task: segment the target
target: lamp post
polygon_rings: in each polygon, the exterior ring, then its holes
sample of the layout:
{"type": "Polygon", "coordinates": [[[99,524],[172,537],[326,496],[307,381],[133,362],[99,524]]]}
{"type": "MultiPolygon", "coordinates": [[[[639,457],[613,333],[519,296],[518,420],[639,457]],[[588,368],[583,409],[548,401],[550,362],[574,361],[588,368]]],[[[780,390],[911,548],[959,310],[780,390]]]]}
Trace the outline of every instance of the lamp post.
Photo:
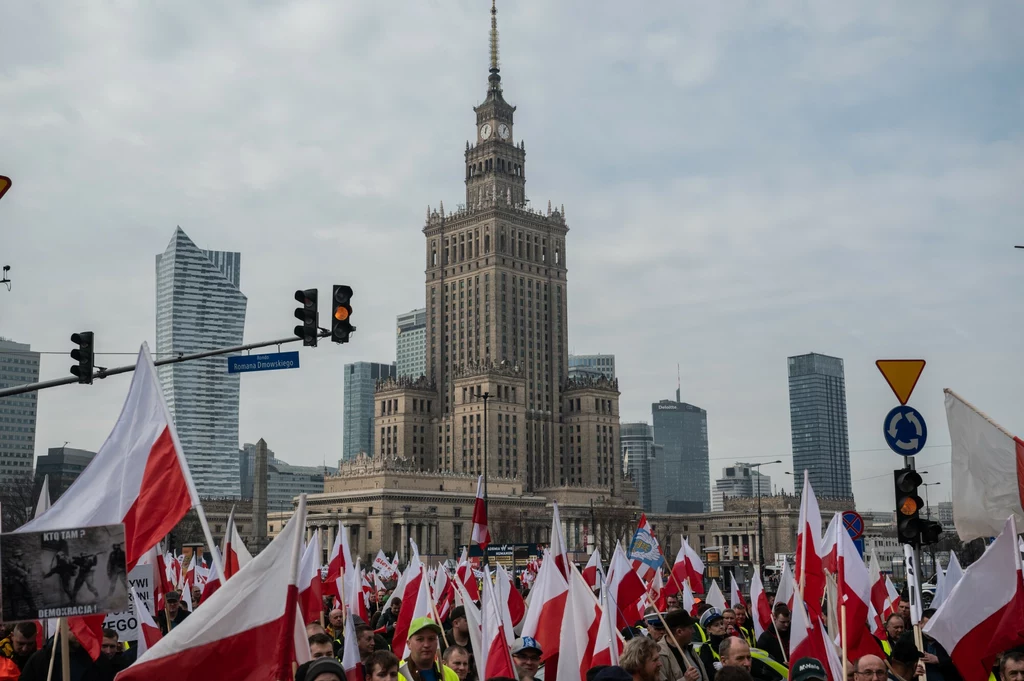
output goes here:
{"type": "MultiPolygon", "coordinates": [[[[488,479],[487,475],[488,463],[488,445],[489,435],[488,426],[487,403],[490,396],[488,392],[484,391],[481,396],[483,401],[483,484],[484,506],[486,516],[490,523],[488,499],[488,479]]],[[[488,558],[485,547],[482,558],[484,566],[488,566],[488,558]]]]}
{"type": "MultiPolygon", "coordinates": [[[[762,505],[761,507],[762,487],[761,480],[757,478],[757,500],[758,544],[759,575],[763,578],[764,564],[764,551],[763,528],[762,505]]],[[[749,465],[749,468],[758,469],[763,465],[769,465],[782,463],[781,459],[770,462],[765,462],[749,465]]],[[[758,478],[762,477],[757,469],[758,478]]]]}

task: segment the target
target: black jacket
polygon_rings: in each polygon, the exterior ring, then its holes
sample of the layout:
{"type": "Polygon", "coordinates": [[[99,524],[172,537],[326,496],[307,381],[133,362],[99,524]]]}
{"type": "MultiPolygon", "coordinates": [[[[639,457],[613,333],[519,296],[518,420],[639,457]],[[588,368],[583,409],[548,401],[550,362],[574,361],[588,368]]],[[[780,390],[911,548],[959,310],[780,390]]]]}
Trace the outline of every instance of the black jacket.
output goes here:
{"type": "MultiPolygon", "coordinates": [[[[161,610],[157,615],[156,619],[162,634],[165,635],[168,633],[167,618],[166,610],[161,610]]],[[[178,613],[173,620],[173,627],[177,627],[179,625],[189,616],[189,612],[184,607],[179,607],[178,613]]]]}
{"type": "MultiPolygon", "coordinates": [[[[780,645],[773,622],[771,627],[763,632],[758,638],[756,647],[767,652],[776,662],[785,663],[788,658],[780,645]]],[[[781,634],[782,641],[788,649],[789,641],[789,631],[781,634]]]]}
{"type": "MultiPolygon", "coordinates": [[[[93,661],[84,649],[71,647],[70,652],[70,663],[71,681],[113,681],[116,674],[126,666],[125,662],[117,656],[112,661],[102,657],[97,661],[93,661]]],[[[52,641],[35,653],[28,661],[22,671],[19,681],[46,681],[52,646],[52,641]]],[[[54,679],[60,678],[60,672],[62,661],[59,645],[54,660],[54,679]]]]}

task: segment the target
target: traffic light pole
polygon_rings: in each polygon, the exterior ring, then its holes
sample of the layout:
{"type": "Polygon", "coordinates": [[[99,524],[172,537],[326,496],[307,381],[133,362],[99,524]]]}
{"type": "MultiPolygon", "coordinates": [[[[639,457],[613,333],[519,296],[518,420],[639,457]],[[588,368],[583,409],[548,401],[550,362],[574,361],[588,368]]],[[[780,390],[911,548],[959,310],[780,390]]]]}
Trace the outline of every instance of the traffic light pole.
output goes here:
{"type": "MultiPolygon", "coordinates": [[[[242,345],[179,356],[153,362],[155,366],[160,366],[174,364],[211,357],[297,342],[304,340],[295,336],[285,338],[242,345]]],[[[60,386],[79,383],[79,378],[75,376],[70,377],[0,389],[0,398],[9,396],[22,394],[60,386]]],[[[94,380],[134,371],[137,365],[133,364],[120,367],[105,369],[95,372],[92,377],[94,380]]],[[[324,338],[330,336],[330,332],[323,329],[318,329],[318,338],[324,338]]]]}
{"type": "MultiPolygon", "coordinates": [[[[917,578],[913,587],[914,593],[910,593],[912,587],[908,582],[908,595],[911,599],[911,604],[917,604],[918,609],[922,609],[920,584],[923,579],[920,560],[920,551],[919,547],[915,545],[912,550],[914,569],[917,573],[917,578]]],[[[920,622],[912,623],[915,642],[918,651],[924,653],[923,636],[920,622]]],[[[907,457],[907,464],[910,469],[916,471],[916,464],[914,455],[907,457]]],[[[911,616],[913,619],[914,613],[913,606],[912,607],[911,616]]],[[[919,677],[923,681],[924,677],[919,677]]]]}

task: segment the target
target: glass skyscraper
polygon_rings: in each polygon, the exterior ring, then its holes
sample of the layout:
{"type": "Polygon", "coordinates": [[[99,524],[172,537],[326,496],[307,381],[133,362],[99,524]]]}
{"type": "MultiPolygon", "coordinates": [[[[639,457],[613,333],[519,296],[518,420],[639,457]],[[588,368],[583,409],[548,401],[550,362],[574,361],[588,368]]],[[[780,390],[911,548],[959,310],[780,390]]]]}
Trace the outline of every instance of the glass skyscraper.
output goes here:
{"type": "Polygon", "coordinates": [[[396,365],[365,362],[357,362],[344,365],[344,391],[343,460],[352,460],[362,453],[372,456],[374,452],[374,398],[376,382],[380,379],[397,376],[396,365]]]}
{"type": "Polygon", "coordinates": [[[645,512],[661,512],[665,507],[665,495],[663,461],[663,449],[655,444],[652,426],[644,422],[622,423],[620,429],[620,440],[623,474],[630,478],[638,491],[640,504],[645,512]]]}
{"type": "Polygon", "coordinates": [[[804,355],[789,357],[788,362],[792,441],[793,469],[797,490],[802,484],[802,472],[806,469],[816,497],[853,498],[851,481],[845,389],[844,366],[842,359],[814,353],[804,355]]]}
{"type": "MultiPolygon", "coordinates": [[[[0,484],[10,483],[31,477],[33,470],[37,408],[37,391],[0,399],[0,484]]],[[[38,382],[40,353],[32,352],[29,344],[17,343],[0,337],[0,389],[38,382]]]]}
{"type": "Polygon", "coordinates": [[[415,379],[425,375],[426,369],[426,309],[422,308],[397,316],[396,363],[398,376],[404,376],[415,379]]]}
{"type": "Polygon", "coordinates": [[[663,400],[652,405],[654,443],[664,448],[663,465],[666,503],[664,509],[654,509],[663,512],[705,512],[710,510],[710,482],[709,455],[706,410],[680,401],[677,394],[677,401],[663,400]]]}
{"type": "MultiPolygon", "coordinates": [[[[175,232],[165,252],[156,256],[157,304],[157,359],[179,354],[187,354],[242,344],[247,300],[240,290],[240,253],[199,249],[179,226],[175,232]]],[[[238,498],[240,489],[238,451],[239,374],[227,374],[227,356],[220,356],[158,367],[165,398],[175,421],[178,434],[199,494],[209,498],[238,498]]]]}

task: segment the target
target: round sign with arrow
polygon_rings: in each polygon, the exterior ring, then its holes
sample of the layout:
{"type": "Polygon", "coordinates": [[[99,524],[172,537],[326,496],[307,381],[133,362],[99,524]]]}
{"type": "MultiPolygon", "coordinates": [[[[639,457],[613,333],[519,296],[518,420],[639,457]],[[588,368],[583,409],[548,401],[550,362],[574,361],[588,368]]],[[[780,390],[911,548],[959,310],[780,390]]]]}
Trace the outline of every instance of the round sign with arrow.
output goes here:
{"type": "Polygon", "coordinates": [[[887,445],[895,452],[903,456],[911,456],[917,454],[924,448],[927,438],[927,428],[923,416],[915,409],[909,406],[901,405],[893,409],[887,414],[883,426],[883,432],[887,445]]]}

